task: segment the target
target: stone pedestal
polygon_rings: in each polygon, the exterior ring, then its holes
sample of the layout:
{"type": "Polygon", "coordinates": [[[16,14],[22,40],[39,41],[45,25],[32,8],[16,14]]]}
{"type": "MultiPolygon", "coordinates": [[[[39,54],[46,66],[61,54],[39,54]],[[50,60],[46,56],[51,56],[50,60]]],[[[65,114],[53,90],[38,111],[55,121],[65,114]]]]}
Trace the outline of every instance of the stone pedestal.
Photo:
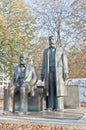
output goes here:
{"type": "Polygon", "coordinates": [[[42,110],[42,101],[43,103],[42,99],[43,101],[42,97],[38,96],[31,96],[33,97],[28,97],[28,111],[31,112],[37,112],[42,110]]]}
{"type": "MultiPolygon", "coordinates": [[[[42,103],[43,105],[43,98],[40,96],[28,96],[28,106],[27,104],[28,108],[28,112],[37,112],[42,111],[43,107],[42,103]]],[[[19,111],[19,106],[20,102],[18,92],[15,96],[15,102],[14,107],[14,111],[19,111]]]]}
{"type": "Polygon", "coordinates": [[[64,97],[64,108],[67,109],[76,109],[80,108],[80,87],[77,85],[69,85],[71,86],[67,86],[67,95],[68,96],[64,97]]]}
{"type": "MultiPolygon", "coordinates": [[[[47,102],[44,101],[43,90],[43,88],[36,88],[35,91],[35,95],[33,96],[32,97],[29,93],[28,96],[28,106],[27,104],[28,108],[28,112],[36,112],[44,110],[45,104],[43,104],[47,102]]],[[[14,113],[15,111],[19,111],[20,107],[19,108],[20,104],[20,95],[19,91],[15,93],[14,98],[14,104],[13,109],[14,113]]],[[[9,106],[8,101],[8,90],[5,90],[4,93],[4,111],[7,111],[8,109],[8,104],[9,106]]]]}
{"type": "MultiPolygon", "coordinates": [[[[35,91],[35,96],[32,96],[28,94],[28,112],[36,112],[44,110],[46,107],[47,106],[48,106],[48,97],[45,97],[43,92],[44,90],[42,86],[42,88],[40,87],[38,88],[36,88],[35,91]],[[46,99],[47,101],[45,101],[46,99]]],[[[80,94],[79,90],[79,86],[67,86],[67,95],[68,96],[64,97],[64,108],[67,109],[76,109],[80,108],[80,101],[79,92],[80,94]]],[[[15,95],[14,103],[15,101],[14,106],[14,111],[19,111],[20,99],[20,95],[21,94],[17,93],[15,95]]],[[[8,107],[9,103],[8,105],[8,92],[9,91],[5,90],[4,95],[4,110],[6,111],[8,107]]]]}

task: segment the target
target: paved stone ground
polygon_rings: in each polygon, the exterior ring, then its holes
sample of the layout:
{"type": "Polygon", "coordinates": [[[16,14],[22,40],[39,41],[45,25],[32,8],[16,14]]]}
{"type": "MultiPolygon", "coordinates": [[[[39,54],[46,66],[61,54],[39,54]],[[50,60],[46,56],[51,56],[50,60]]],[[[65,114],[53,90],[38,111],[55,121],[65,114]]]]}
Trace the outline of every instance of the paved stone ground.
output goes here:
{"type": "MultiPolygon", "coordinates": [[[[47,127],[44,129],[46,130],[50,129],[48,130],[52,130],[53,127],[53,130],[86,130],[86,109],[84,106],[83,108],[74,110],[73,109],[69,110],[65,110],[62,112],[55,112],[57,111],[51,112],[47,111],[43,112],[28,112],[27,115],[18,114],[17,112],[13,114],[11,113],[5,113],[5,115],[1,109],[0,116],[0,121],[1,125],[3,128],[3,129],[0,129],[1,130],[5,130],[5,128],[4,127],[7,127],[5,126],[9,126],[8,128],[12,126],[13,127],[7,130],[16,130],[18,129],[13,129],[14,126],[23,125],[26,127],[29,124],[28,129],[30,125],[32,128],[31,130],[38,130],[38,127],[39,125],[41,128],[39,130],[45,130],[43,129],[42,128],[43,126],[47,127]],[[35,126],[36,129],[33,128],[35,126]],[[13,126],[11,125],[14,124],[13,126]],[[55,129],[58,128],[60,129],[55,129]],[[4,123],[4,126],[3,126],[4,123]]],[[[22,126],[20,130],[24,130],[22,128],[22,126]]]]}

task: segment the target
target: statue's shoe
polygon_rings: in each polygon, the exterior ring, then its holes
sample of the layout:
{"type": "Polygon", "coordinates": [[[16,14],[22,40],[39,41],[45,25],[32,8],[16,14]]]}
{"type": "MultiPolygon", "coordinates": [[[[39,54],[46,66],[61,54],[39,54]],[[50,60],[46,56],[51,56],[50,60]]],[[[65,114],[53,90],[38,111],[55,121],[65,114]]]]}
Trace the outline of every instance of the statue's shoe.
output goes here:
{"type": "Polygon", "coordinates": [[[64,109],[55,109],[55,111],[60,112],[64,112],[64,109]]]}
{"type": "Polygon", "coordinates": [[[51,108],[48,108],[47,111],[53,111],[55,109],[51,108]]]}
{"type": "Polygon", "coordinates": [[[18,112],[18,115],[24,115],[26,113],[22,112],[18,112]]]}

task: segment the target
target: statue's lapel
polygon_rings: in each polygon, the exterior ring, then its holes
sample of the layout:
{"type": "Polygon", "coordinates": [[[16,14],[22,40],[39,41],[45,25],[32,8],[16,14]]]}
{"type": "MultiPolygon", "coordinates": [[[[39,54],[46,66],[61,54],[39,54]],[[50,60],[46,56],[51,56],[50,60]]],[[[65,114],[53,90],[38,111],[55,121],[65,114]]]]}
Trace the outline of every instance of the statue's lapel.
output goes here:
{"type": "Polygon", "coordinates": [[[21,69],[20,71],[20,66],[18,66],[16,72],[16,80],[17,82],[19,75],[20,77],[21,69]]]}

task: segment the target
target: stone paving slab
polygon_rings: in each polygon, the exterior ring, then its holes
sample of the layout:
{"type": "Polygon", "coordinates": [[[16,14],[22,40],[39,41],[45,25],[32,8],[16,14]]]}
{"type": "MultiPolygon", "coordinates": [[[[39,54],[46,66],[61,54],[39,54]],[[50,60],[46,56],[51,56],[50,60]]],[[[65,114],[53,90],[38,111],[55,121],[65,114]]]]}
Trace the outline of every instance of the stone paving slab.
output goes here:
{"type": "Polygon", "coordinates": [[[76,123],[83,122],[85,125],[86,123],[86,114],[84,113],[79,112],[77,111],[78,112],[70,111],[56,112],[57,111],[53,112],[52,111],[48,112],[50,111],[47,111],[43,112],[29,112],[26,114],[21,114],[17,112],[15,113],[1,113],[0,116],[0,121],[3,117],[3,119],[8,118],[8,120],[12,120],[10,119],[17,121],[15,120],[21,121],[25,121],[23,120],[28,121],[30,121],[31,118],[31,120],[35,119],[34,122],[37,118],[37,120],[42,121],[40,120],[44,121],[48,120],[50,122],[54,121],[55,122],[60,121],[64,123],[69,122],[67,123],[78,122],[76,123]]]}
{"type": "Polygon", "coordinates": [[[78,120],[82,118],[84,114],[85,113],[81,113],[67,112],[50,112],[44,111],[46,112],[32,113],[28,113],[28,116],[37,117],[49,119],[59,119],[72,120],[78,120]]]}

